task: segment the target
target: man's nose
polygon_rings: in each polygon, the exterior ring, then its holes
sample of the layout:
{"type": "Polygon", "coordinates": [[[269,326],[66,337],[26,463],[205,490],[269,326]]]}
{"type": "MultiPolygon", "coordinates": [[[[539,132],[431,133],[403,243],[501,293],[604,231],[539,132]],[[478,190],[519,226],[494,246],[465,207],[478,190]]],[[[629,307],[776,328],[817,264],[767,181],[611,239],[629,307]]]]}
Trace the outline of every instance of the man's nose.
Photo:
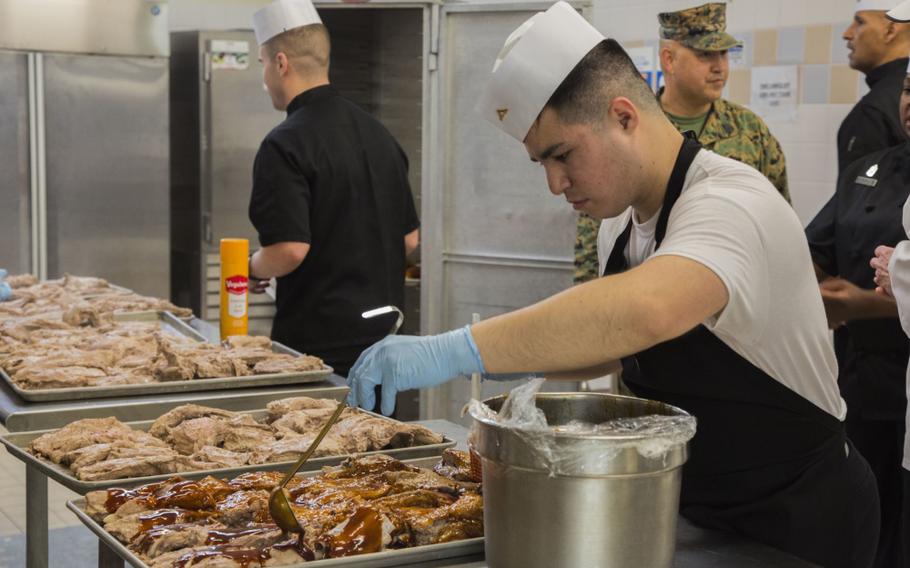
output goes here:
{"type": "Polygon", "coordinates": [[[558,196],[564,193],[567,188],[571,186],[569,178],[561,168],[551,166],[547,166],[546,169],[548,185],[551,193],[558,196]]]}

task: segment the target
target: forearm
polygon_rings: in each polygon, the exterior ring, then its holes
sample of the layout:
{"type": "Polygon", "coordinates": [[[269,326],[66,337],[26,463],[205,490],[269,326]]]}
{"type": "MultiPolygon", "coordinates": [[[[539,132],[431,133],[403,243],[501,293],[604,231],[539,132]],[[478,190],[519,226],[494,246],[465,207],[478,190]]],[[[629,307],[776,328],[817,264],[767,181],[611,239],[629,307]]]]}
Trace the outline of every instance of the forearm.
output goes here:
{"type": "Polygon", "coordinates": [[[309,249],[309,243],[283,242],[263,247],[250,257],[250,275],[260,279],[267,279],[287,275],[298,267],[304,261],[309,249]]]}
{"type": "Polygon", "coordinates": [[[602,278],[576,286],[532,306],[480,322],[471,328],[487,373],[573,371],[597,366],[640,351],[684,333],[726,306],[726,290],[719,278],[702,265],[687,259],[665,256],[650,260],[643,265],[619,275],[602,278]],[[675,286],[680,281],[691,283],[688,287],[675,286]]]}
{"type": "Polygon", "coordinates": [[[898,317],[897,305],[894,299],[881,294],[877,294],[872,290],[863,290],[852,304],[850,311],[850,315],[849,320],[873,319],[898,317]]]}
{"type": "Polygon", "coordinates": [[[618,360],[614,360],[592,367],[570,371],[556,372],[552,372],[546,373],[545,378],[549,380],[566,381],[586,381],[596,379],[619,371],[623,368],[618,360]]]}

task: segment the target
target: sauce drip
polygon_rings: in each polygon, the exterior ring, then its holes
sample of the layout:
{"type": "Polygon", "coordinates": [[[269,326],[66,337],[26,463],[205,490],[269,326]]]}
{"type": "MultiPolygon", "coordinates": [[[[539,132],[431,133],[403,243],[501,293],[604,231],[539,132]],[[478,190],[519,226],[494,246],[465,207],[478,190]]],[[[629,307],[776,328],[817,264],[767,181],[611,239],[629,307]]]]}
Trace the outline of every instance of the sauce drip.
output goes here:
{"type": "Polygon", "coordinates": [[[270,557],[269,549],[249,548],[229,548],[223,549],[216,547],[193,551],[186,553],[173,562],[174,568],[183,568],[190,564],[195,564],[207,558],[220,557],[230,558],[245,568],[253,564],[258,565],[267,561],[270,557]]]}
{"type": "Polygon", "coordinates": [[[339,534],[331,536],[326,535],[319,540],[325,549],[326,557],[332,558],[380,551],[382,546],[382,521],[378,512],[371,508],[361,507],[351,516],[339,534]]]}
{"type": "Polygon", "coordinates": [[[297,538],[293,539],[273,545],[273,548],[280,551],[285,550],[293,550],[302,558],[307,561],[315,560],[315,554],[304,542],[304,534],[298,534],[297,538]]]}

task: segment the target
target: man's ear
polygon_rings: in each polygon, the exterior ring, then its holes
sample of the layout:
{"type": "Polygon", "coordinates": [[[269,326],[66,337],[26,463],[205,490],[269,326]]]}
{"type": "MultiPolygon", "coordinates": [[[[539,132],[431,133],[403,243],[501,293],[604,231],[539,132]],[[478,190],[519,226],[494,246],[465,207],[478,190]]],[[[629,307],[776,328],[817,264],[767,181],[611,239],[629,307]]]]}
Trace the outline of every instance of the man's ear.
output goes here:
{"type": "Polygon", "coordinates": [[[659,62],[661,69],[665,75],[671,75],[674,61],[674,53],[670,46],[664,45],[659,48],[659,62]]]}
{"type": "Polygon", "coordinates": [[[279,52],[275,57],[276,61],[276,65],[280,75],[282,76],[286,75],[290,68],[289,60],[287,56],[284,52],[279,52]]]}
{"type": "Polygon", "coordinates": [[[640,119],[639,111],[632,101],[625,97],[617,97],[611,101],[608,112],[607,121],[618,125],[624,130],[629,131],[637,129],[640,119]]]}

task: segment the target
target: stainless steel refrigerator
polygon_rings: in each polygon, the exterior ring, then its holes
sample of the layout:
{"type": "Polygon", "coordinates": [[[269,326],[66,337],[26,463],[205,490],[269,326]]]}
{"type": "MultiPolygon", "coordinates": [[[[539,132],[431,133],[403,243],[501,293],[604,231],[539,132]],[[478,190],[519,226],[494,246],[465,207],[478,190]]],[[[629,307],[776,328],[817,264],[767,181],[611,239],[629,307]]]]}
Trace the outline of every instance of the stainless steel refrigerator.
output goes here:
{"type": "Polygon", "coordinates": [[[0,149],[0,266],[12,272],[32,272],[45,279],[68,273],[100,276],[143,293],[169,297],[168,95],[167,1],[123,0],[114,3],[103,0],[0,0],[0,149]]]}

